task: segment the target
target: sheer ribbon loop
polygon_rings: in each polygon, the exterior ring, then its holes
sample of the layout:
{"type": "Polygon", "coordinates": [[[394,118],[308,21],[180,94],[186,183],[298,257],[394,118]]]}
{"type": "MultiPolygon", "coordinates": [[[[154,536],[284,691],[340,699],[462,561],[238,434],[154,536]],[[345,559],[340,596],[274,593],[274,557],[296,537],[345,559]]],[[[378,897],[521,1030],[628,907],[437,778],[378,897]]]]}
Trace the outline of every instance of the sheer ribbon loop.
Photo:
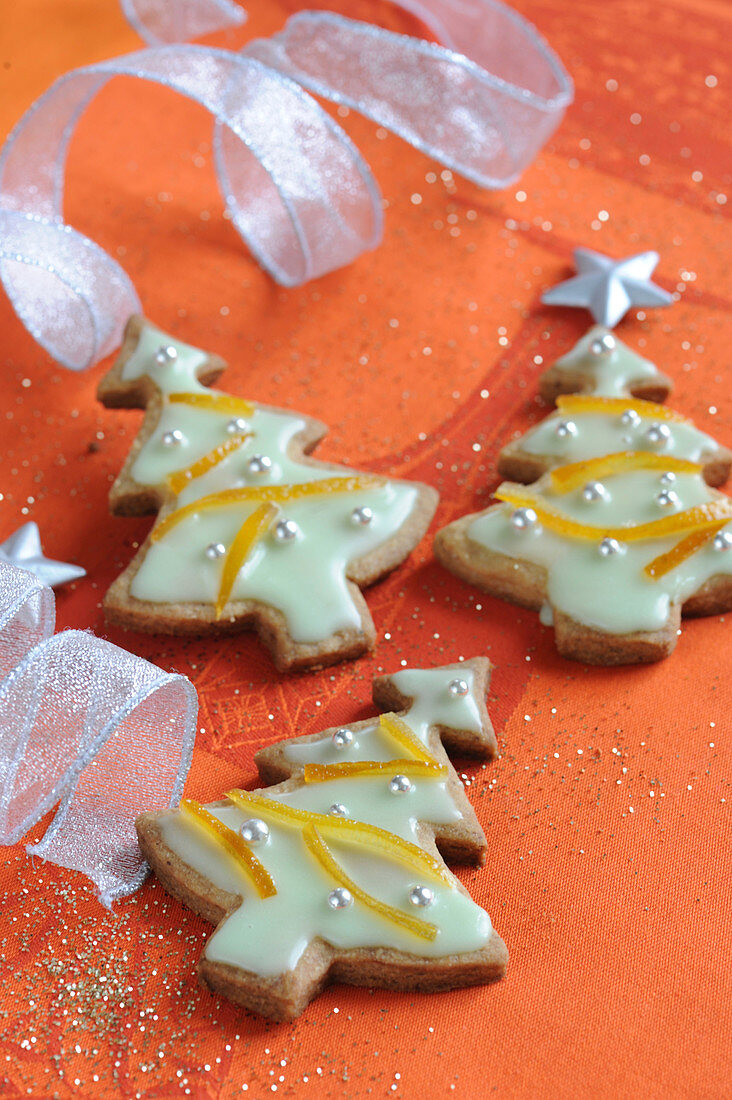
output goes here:
{"type": "Polygon", "coordinates": [[[62,222],[63,182],[68,144],[79,117],[97,91],[113,76],[123,75],[158,83],[182,93],[207,108],[217,121],[216,156],[220,186],[236,227],[262,266],[284,285],[295,285],[348,263],[380,240],[382,219],[379,193],[370,171],[348,137],[299,85],[252,59],[222,50],[177,45],[157,47],[66,74],[33,106],[11,134],[0,157],[0,227],[9,234],[0,253],[0,274],[17,312],[36,339],[67,367],[80,370],[108,354],[119,341],[126,318],[140,307],[133,286],[117,263],[85,238],[68,229],[62,222]]]}
{"type": "Polygon", "coordinates": [[[121,0],[121,6],[128,21],[144,41],[151,45],[189,41],[210,33],[242,25],[247,20],[246,12],[231,0],[121,0]]]}
{"type": "Polygon", "coordinates": [[[60,866],[81,871],[95,882],[104,905],[135,891],[147,872],[137,844],[133,820],[141,811],[177,804],[191,760],[197,711],[196,691],[185,677],[168,673],[120,648],[79,630],[53,635],[53,594],[24,571],[0,562],[0,670],[9,671],[0,685],[0,844],[14,844],[54,805],[60,806],[43,839],[27,848],[60,866]]]}
{"type": "MultiPolygon", "coordinates": [[[[506,187],[521,174],[558,124],[571,97],[571,84],[560,64],[534,29],[502,5],[482,2],[462,7],[482,10],[482,19],[475,23],[476,36],[464,53],[326,12],[303,12],[292,17],[279,35],[249,43],[244,53],[287,75],[315,93],[358,111],[484,188],[506,187]],[[497,50],[496,44],[515,39],[508,57],[497,50]]],[[[420,5],[402,4],[428,19],[451,41],[465,29],[431,17],[446,4],[432,3],[430,11],[420,11],[420,5]]]]}
{"type": "MultiPolygon", "coordinates": [[[[346,265],[379,242],[382,232],[382,199],[371,172],[346,134],[301,86],[356,109],[483,187],[500,187],[516,179],[554,129],[571,97],[571,82],[557,58],[531,25],[496,0],[402,0],[402,6],[424,20],[445,43],[438,45],[324,12],[304,12],[292,18],[279,35],[251,43],[242,53],[185,44],[161,45],[65,74],[28,110],[0,152],[0,277],[19,316],[37,341],[65,366],[80,371],[111,352],[120,341],[124,322],[142,308],[131,282],[113,258],[62,222],[66,154],[79,117],[95,94],[114,76],[133,77],[170,87],[205,107],[215,119],[214,151],[219,186],[236,228],[259,263],[282,285],[295,286],[346,265]]],[[[127,17],[151,42],[185,38],[242,22],[243,12],[229,0],[124,0],[127,17]]]]}

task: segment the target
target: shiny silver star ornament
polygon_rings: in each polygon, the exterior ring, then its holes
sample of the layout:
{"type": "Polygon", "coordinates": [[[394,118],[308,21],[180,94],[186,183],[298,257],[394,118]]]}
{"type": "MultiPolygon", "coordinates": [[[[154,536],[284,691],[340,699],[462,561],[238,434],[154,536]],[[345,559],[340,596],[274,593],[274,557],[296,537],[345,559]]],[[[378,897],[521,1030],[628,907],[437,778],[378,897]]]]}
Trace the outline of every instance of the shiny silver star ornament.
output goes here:
{"type": "Polygon", "coordinates": [[[544,304],[587,308],[597,322],[612,329],[630,308],[667,306],[673,301],[672,296],[651,282],[650,278],[660,258],[655,251],[644,252],[623,260],[616,260],[591,250],[580,248],[573,252],[578,275],[545,292],[541,297],[544,304]]]}
{"type": "Polygon", "coordinates": [[[45,557],[41,546],[39,528],[35,522],[28,522],[12,534],[4,543],[0,544],[0,559],[32,573],[48,586],[56,587],[85,576],[86,572],[83,568],[69,563],[59,562],[45,557]]]}

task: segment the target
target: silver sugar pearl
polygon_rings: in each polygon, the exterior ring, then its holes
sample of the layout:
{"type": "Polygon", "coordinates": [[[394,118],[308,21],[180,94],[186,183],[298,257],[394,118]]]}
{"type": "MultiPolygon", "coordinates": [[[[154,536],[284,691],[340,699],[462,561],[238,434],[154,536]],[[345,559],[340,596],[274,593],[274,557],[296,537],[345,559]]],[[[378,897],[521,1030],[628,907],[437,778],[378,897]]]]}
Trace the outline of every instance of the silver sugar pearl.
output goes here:
{"type": "Polygon", "coordinates": [[[645,435],[648,442],[655,446],[661,446],[668,442],[671,436],[671,432],[668,426],[663,423],[653,423],[646,431],[645,435]]]}
{"type": "Polygon", "coordinates": [[[398,774],[393,777],[389,782],[389,791],[393,794],[398,794],[409,793],[412,789],[412,784],[410,780],[406,775],[398,774]]]}
{"type": "Polygon", "coordinates": [[[241,825],[239,831],[242,838],[247,844],[254,845],[265,843],[269,838],[269,828],[265,821],[256,817],[245,820],[241,825]]]}
{"type": "Polygon", "coordinates": [[[333,745],[338,749],[342,749],[352,745],[354,738],[354,734],[348,727],[341,727],[334,732],[332,736],[333,745]]]}
{"type": "Polygon", "coordinates": [[[669,471],[664,473],[660,476],[659,480],[662,485],[671,485],[675,483],[677,479],[676,474],[673,472],[669,471]]]}
{"type": "Polygon", "coordinates": [[[561,420],[556,427],[556,433],[559,438],[564,439],[576,436],[578,430],[574,421],[570,420],[561,420]]]}
{"type": "Polygon", "coordinates": [[[624,411],[620,418],[622,425],[627,426],[638,427],[641,421],[641,418],[637,411],[631,408],[624,411]]]}
{"type": "Polygon", "coordinates": [[[412,888],[409,893],[409,900],[415,907],[429,907],[434,901],[434,891],[427,886],[419,885],[412,888]]]}
{"type": "Polygon", "coordinates": [[[608,499],[608,494],[606,489],[602,482],[594,481],[586,484],[582,490],[582,497],[585,502],[590,503],[608,499]]]}
{"type": "Polygon", "coordinates": [[[656,501],[658,505],[664,508],[677,507],[680,503],[680,499],[677,493],[670,489],[664,489],[656,495],[656,501]]]}
{"type": "Polygon", "coordinates": [[[167,447],[177,446],[185,442],[185,437],[183,433],[180,429],[173,429],[173,430],[165,432],[162,437],[163,444],[167,447]]]}
{"type": "Polygon", "coordinates": [[[716,533],[713,542],[713,549],[720,552],[727,551],[732,549],[732,532],[725,530],[716,533]]]}
{"type": "Polygon", "coordinates": [[[463,678],[455,678],[448,683],[448,691],[452,696],[457,697],[467,696],[469,690],[469,685],[463,678]]]}
{"type": "Polygon", "coordinates": [[[262,474],[268,472],[272,466],[272,461],[267,455],[261,454],[256,454],[251,457],[248,462],[248,469],[251,474],[262,474]]]}
{"type": "Polygon", "coordinates": [[[344,887],[338,887],[328,894],[327,901],[330,908],[334,910],[339,910],[349,907],[353,902],[353,897],[349,890],[344,887]]]}
{"type": "Polygon", "coordinates": [[[513,528],[518,531],[523,531],[531,528],[537,523],[537,516],[535,511],[531,508],[519,508],[512,513],[510,521],[513,528]]]}
{"type": "Polygon", "coordinates": [[[351,514],[351,519],[354,524],[358,526],[365,526],[371,523],[373,519],[373,513],[372,509],[366,506],[354,508],[351,514]]]}
{"type": "Polygon", "coordinates": [[[341,803],[333,803],[328,810],[329,815],[342,818],[348,818],[348,811],[346,806],[341,803]]]}
{"type": "Polygon", "coordinates": [[[616,341],[614,337],[611,333],[605,333],[603,336],[592,341],[590,345],[590,352],[596,356],[607,355],[613,352],[616,347],[616,341]]]}
{"type": "Polygon", "coordinates": [[[164,366],[176,360],[178,355],[177,349],[171,345],[159,347],[154,356],[155,363],[159,366],[164,366]]]}
{"type": "Polygon", "coordinates": [[[205,549],[205,556],[211,560],[216,560],[224,556],[226,552],[226,548],[224,544],[220,542],[209,544],[205,549]]]}
{"type": "Polygon", "coordinates": [[[242,417],[234,417],[227,422],[226,429],[229,434],[240,434],[246,432],[248,428],[248,422],[242,417]]]}
{"type": "Polygon", "coordinates": [[[604,537],[598,546],[599,552],[602,557],[608,557],[624,552],[624,547],[617,539],[610,537],[604,537]]]}
{"type": "Polygon", "coordinates": [[[296,538],[299,532],[298,526],[293,519],[282,519],[275,524],[274,533],[275,537],[278,541],[283,542],[291,541],[296,538]]]}

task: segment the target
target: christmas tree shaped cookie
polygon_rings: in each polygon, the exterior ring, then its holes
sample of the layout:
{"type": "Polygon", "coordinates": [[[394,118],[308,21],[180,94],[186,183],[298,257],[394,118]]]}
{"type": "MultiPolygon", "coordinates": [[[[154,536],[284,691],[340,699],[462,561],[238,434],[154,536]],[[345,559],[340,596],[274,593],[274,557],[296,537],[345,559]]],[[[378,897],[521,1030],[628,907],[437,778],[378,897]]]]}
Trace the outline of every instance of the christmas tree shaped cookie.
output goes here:
{"type": "Polygon", "coordinates": [[[484,983],[503,975],[507,954],[485,911],[475,904],[439,856],[483,863],[486,840],[444,748],[491,757],[496,743],[484,703],[490,666],[484,658],[431,670],[406,670],[375,680],[373,695],[382,717],[283,742],[257,754],[261,778],[277,784],[258,791],[231,790],[225,800],[206,806],[183,800],[180,809],[142,815],[137,826],[144,855],[165,887],[217,927],[207,944],[199,967],[206,985],[248,1008],[276,1020],[293,1019],[328,981],[400,989],[434,991],[484,983]]]}
{"type": "Polygon", "coordinates": [[[109,498],[116,514],[135,514],[159,510],[156,524],[130,565],[111,587],[104,601],[107,620],[129,629],[173,633],[207,633],[256,628],[282,669],[317,666],[360,655],[374,645],[374,628],[359,587],[370,584],[401,563],[423,535],[434,512],[438,495],[431,487],[357,472],[307,457],[327,430],[319,421],[209,389],[225,367],[223,361],[169,337],[139,317],[128,323],[120,358],[98,387],[100,400],[109,407],[142,407],[147,410],[142,428],[109,498]]]}
{"type": "Polygon", "coordinates": [[[729,476],[731,454],[673,410],[637,396],[637,384],[653,385],[653,367],[626,349],[607,330],[596,327],[572,352],[567,387],[581,381],[584,393],[563,394],[562,368],[551,367],[547,391],[557,394],[557,411],[501,453],[498,471],[514,480],[502,484],[495,495],[500,503],[479,514],[467,515],[437,533],[435,555],[448,569],[490,593],[540,612],[543,622],[554,625],[557,648],[565,656],[597,665],[653,661],[669,655],[675,645],[681,616],[716,614],[732,608],[732,500],[713,489],[729,476]]]}

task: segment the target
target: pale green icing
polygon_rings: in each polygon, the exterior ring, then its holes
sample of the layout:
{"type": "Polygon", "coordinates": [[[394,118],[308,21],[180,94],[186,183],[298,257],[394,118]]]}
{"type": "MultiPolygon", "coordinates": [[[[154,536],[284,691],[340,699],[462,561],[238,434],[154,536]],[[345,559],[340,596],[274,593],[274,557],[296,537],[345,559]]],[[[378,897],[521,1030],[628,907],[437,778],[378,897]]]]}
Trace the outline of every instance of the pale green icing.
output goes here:
{"type": "MultiPolygon", "coordinates": [[[[206,946],[206,958],[232,964],[265,976],[272,976],[294,967],[310,941],[318,936],[336,947],[388,947],[434,958],[480,949],[489,939],[492,928],[488,915],[459,889],[453,876],[441,884],[389,856],[378,856],[327,837],[329,847],[344,870],[366,892],[392,906],[438,926],[438,934],[432,942],[414,936],[356,901],[349,908],[335,911],[328,906],[327,895],[337,885],[307,850],[297,829],[269,820],[270,839],[254,850],[274,879],[278,893],[262,901],[255,893],[245,873],[203,831],[180,814],[162,821],[164,842],[187,863],[225,891],[243,897],[243,903],[217,930],[206,946]],[[408,893],[415,885],[428,885],[435,893],[434,903],[425,909],[412,906],[408,893]]],[[[390,774],[374,778],[355,777],[302,786],[287,792],[265,792],[271,799],[325,814],[334,802],[347,806],[350,818],[371,823],[419,845],[418,822],[447,823],[461,820],[444,781],[413,778],[411,792],[394,795],[388,789],[390,774]]],[[[445,715],[429,723],[423,715],[435,696],[440,711],[448,681],[458,675],[473,685],[473,672],[457,666],[452,670],[398,674],[426,691],[403,718],[421,740],[426,741],[428,725],[438,723],[466,728],[479,711],[473,695],[445,700],[445,715]]],[[[375,724],[357,732],[357,742],[337,751],[330,737],[286,746],[286,757],[300,764],[352,759],[385,760],[393,755],[392,746],[375,724]]],[[[235,831],[250,814],[232,805],[207,808],[235,831]]]]}
{"type": "MultiPolygon", "coordinates": [[[[293,519],[300,529],[296,540],[278,541],[272,533],[256,546],[238,575],[231,596],[232,600],[253,599],[283,611],[293,641],[317,643],[348,627],[361,630],[361,615],[354,602],[345,576],[349,563],[380,547],[397,533],[417,503],[418,489],[406,482],[387,481],[372,489],[322,496],[314,496],[282,506],[280,519],[293,519]],[[364,506],[373,509],[373,520],[362,526],[352,520],[353,509],[364,506]]],[[[225,558],[211,560],[205,553],[207,546],[221,543],[228,550],[241,525],[257,505],[246,503],[189,516],[158,542],[150,546],[131,584],[132,596],[151,603],[216,601],[225,558]]],[[[293,438],[307,426],[303,417],[256,406],[244,418],[249,438],[210,470],[191,481],[176,497],[176,508],[227,489],[293,484],[354,475],[351,469],[299,461],[288,454],[293,438]],[[272,462],[261,474],[249,469],[249,461],[262,454],[272,462]]],[[[170,474],[187,468],[231,438],[227,427],[235,415],[165,400],[156,429],[140,450],[130,473],[136,482],[143,485],[162,485],[170,474]],[[177,431],[184,437],[173,445],[164,443],[165,435],[177,431]]],[[[146,324],[136,350],[124,366],[123,377],[127,379],[147,374],[157,382],[165,398],[174,393],[213,393],[195,381],[195,371],[205,359],[205,355],[146,324]],[[155,363],[155,352],[168,345],[176,348],[177,356],[162,367],[155,363]]]]}
{"type": "Polygon", "coordinates": [[[653,380],[660,376],[655,365],[631,350],[610,330],[601,325],[595,325],[585,334],[566,355],[557,360],[554,367],[574,373],[580,370],[585,376],[592,377],[593,383],[590,392],[600,395],[613,396],[628,396],[630,383],[642,380],[653,380]],[[611,336],[615,342],[614,350],[597,355],[589,350],[595,341],[601,340],[604,336],[611,336]]]}
{"type": "Polygon", "coordinates": [[[136,348],[123,367],[122,378],[127,381],[150,375],[164,395],[176,392],[191,392],[204,393],[208,390],[196,380],[196,372],[208,358],[203,351],[173,338],[145,321],[142,327],[136,348]],[[176,358],[162,366],[155,363],[155,356],[160,347],[175,347],[177,354],[176,358]]]}
{"type": "Polygon", "coordinates": [[[514,506],[501,503],[478,516],[469,527],[469,538],[480,545],[515,559],[533,563],[547,569],[547,597],[550,604],[579,623],[614,634],[659,630],[667,623],[670,603],[679,604],[696,592],[705,581],[718,574],[732,575],[732,551],[717,551],[711,542],[661,578],[653,580],[643,572],[647,564],[676,545],[684,537],[683,533],[663,538],[624,542],[624,552],[603,557],[598,549],[605,527],[644,523],[708,502],[713,497],[700,475],[679,474],[671,487],[681,500],[677,507],[662,508],[655,498],[664,487],[656,471],[638,470],[605,480],[609,499],[587,503],[579,490],[563,495],[553,494],[544,480],[536,485],[544,500],[575,520],[598,527],[597,541],[564,537],[539,526],[518,531],[511,523],[514,506]]]}
{"type": "Polygon", "coordinates": [[[647,435],[648,429],[659,421],[643,416],[638,424],[623,424],[620,413],[603,414],[593,413],[570,414],[556,411],[522,437],[519,446],[521,450],[531,454],[546,455],[558,459],[567,464],[625,451],[645,451],[698,461],[702,455],[714,454],[720,450],[715,440],[687,422],[663,421],[671,436],[661,444],[653,444],[647,435]],[[576,434],[563,437],[557,433],[558,424],[570,419],[576,426],[576,434]]]}
{"type": "MultiPolygon", "coordinates": [[[[482,726],[479,707],[474,694],[475,677],[472,669],[461,664],[430,670],[405,669],[390,677],[399,692],[413,700],[409,710],[402,716],[422,743],[427,746],[430,728],[437,726],[480,733],[482,726]],[[461,678],[468,686],[468,693],[462,696],[452,695],[448,689],[449,682],[461,678]]],[[[335,746],[330,735],[308,742],[290,742],[284,748],[285,758],[295,764],[315,763],[326,764],[359,759],[385,761],[404,755],[395,740],[375,725],[353,730],[354,741],[340,748],[335,746]]]]}
{"type": "MultiPolygon", "coordinates": [[[[360,628],[361,618],[347,585],[346,574],[348,563],[377,548],[394,535],[410,515],[417,497],[417,489],[407,483],[387,482],[383,486],[355,492],[316,496],[282,505],[282,518],[295,520],[302,533],[289,542],[279,542],[272,532],[257,544],[236,578],[231,599],[254,599],[282,610],[292,637],[297,642],[317,642],[346,627],[360,628]],[[351,520],[354,507],[369,506],[374,513],[372,523],[360,526],[351,520]]],[[[246,517],[257,505],[249,504],[208,509],[186,517],[158,542],[151,545],[132,582],[132,596],[152,602],[194,602],[215,603],[225,559],[210,560],[205,553],[206,546],[220,542],[228,548],[246,517]]]]}

